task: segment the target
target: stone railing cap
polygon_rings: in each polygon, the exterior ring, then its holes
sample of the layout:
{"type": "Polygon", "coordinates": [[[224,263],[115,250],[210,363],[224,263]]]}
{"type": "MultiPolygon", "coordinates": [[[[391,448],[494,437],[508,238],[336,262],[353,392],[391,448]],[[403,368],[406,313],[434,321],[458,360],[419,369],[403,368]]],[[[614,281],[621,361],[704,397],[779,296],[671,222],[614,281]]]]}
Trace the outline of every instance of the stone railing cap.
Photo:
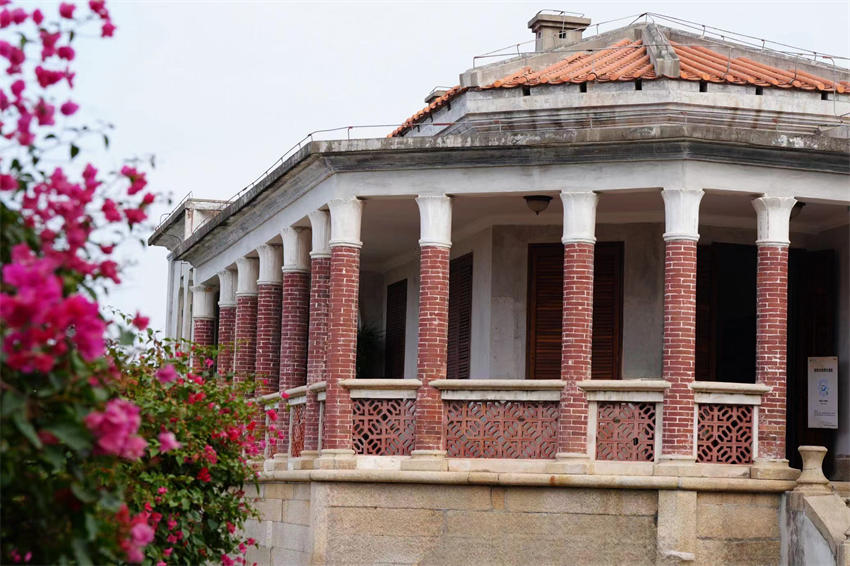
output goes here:
{"type": "Polygon", "coordinates": [[[276,401],[280,399],[280,394],[276,392],[253,398],[253,400],[259,404],[263,405],[267,405],[272,404],[276,401]]]}
{"type": "Polygon", "coordinates": [[[291,398],[296,397],[300,397],[306,395],[308,390],[308,386],[304,385],[286,390],[287,395],[291,398]]]}
{"type": "Polygon", "coordinates": [[[321,392],[327,390],[327,384],[324,380],[307,386],[307,390],[313,392],[321,392]]]}
{"type": "Polygon", "coordinates": [[[439,390],[517,390],[521,391],[536,390],[558,390],[564,388],[565,382],[560,380],[537,380],[515,379],[443,379],[431,381],[430,385],[439,390]]]}
{"type": "Polygon", "coordinates": [[[340,381],[340,385],[344,388],[351,389],[390,390],[409,389],[417,389],[421,386],[421,382],[417,379],[383,379],[379,378],[371,379],[364,379],[345,379],[340,381]]]}
{"type": "Polygon", "coordinates": [[[760,396],[771,391],[772,387],[762,384],[723,382],[695,381],[688,385],[693,391],[703,393],[741,394],[744,395],[756,395],[760,396]]]}
{"type": "Polygon", "coordinates": [[[625,379],[621,380],[589,380],[578,382],[578,387],[585,391],[629,391],[642,392],[646,391],[655,392],[662,392],[669,388],[670,384],[668,381],[660,379],[625,379]]]}

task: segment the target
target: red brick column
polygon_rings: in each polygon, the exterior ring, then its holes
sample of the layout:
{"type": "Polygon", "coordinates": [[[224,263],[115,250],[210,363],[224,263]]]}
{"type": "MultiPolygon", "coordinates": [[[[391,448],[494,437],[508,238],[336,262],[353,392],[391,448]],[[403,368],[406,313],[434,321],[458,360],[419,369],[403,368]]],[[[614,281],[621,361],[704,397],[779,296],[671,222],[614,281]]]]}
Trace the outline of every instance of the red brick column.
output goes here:
{"type": "Polygon", "coordinates": [[[694,395],[689,386],[694,380],[695,368],[696,290],[696,257],[697,243],[693,240],[667,240],[666,245],[665,270],[663,356],[662,377],[670,383],[664,403],[662,449],[662,455],[693,458],[694,448],[694,395]]]}
{"type": "Polygon", "coordinates": [[[217,363],[218,374],[223,377],[234,371],[234,344],[235,338],[236,306],[219,306],[219,320],[218,339],[219,353],[217,363]]]}
{"type": "Polygon", "coordinates": [[[340,386],[340,380],[354,378],[356,369],[357,324],[360,258],[360,248],[348,245],[336,245],[331,248],[329,290],[329,314],[328,318],[329,332],[327,348],[327,385],[323,429],[322,450],[352,450],[352,405],[348,391],[340,386]]]}
{"type": "Polygon", "coordinates": [[[219,376],[230,376],[234,370],[234,359],[236,312],[236,272],[227,269],[218,273],[219,283],[219,317],[218,340],[219,353],[217,363],[217,369],[219,376]]]}
{"type": "Polygon", "coordinates": [[[561,379],[566,382],[560,398],[558,445],[559,455],[586,456],[588,405],[585,393],[578,386],[578,382],[591,378],[592,324],[593,300],[594,244],[585,242],[575,242],[564,244],[564,267],[562,333],[561,379]]]}
{"type": "Polygon", "coordinates": [[[258,284],[257,337],[257,344],[255,366],[257,385],[257,395],[264,395],[278,391],[278,378],[280,371],[281,316],[282,293],[280,284],[272,283],[258,284]]]}
{"type": "Polygon", "coordinates": [[[241,258],[237,260],[238,280],[236,293],[237,305],[236,309],[235,354],[235,371],[234,382],[242,382],[253,379],[256,364],[257,312],[257,287],[258,263],[256,259],[250,258],[241,258]]]}
{"type": "Polygon", "coordinates": [[[786,366],[787,344],[787,290],[788,246],[758,245],[757,291],[756,377],[757,382],[772,387],[771,391],[763,396],[759,412],[759,458],[779,460],[786,458],[786,366]]]}
{"type": "MultiPolygon", "coordinates": [[[[311,385],[326,380],[326,356],[329,310],[330,257],[311,257],[311,273],[309,319],[309,331],[307,371],[307,383],[311,385]]],[[[319,449],[319,404],[315,393],[308,392],[306,403],[304,450],[315,451],[319,449]]]]}
{"type": "Polygon", "coordinates": [[[445,451],[445,430],[443,420],[443,407],[440,392],[429,384],[433,381],[446,378],[448,322],[449,270],[450,249],[444,246],[425,245],[421,247],[420,264],[420,295],[419,302],[417,375],[422,384],[417,391],[415,410],[415,450],[445,451]]]}
{"type": "MultiPolygon", "coordinates": [[[[280,324],[280,354],[279,387],[280,392],[307,384],[307,352],[310,282],[310,273],[299,271],[285,271],[283,275],[282,298],[282,314],[280,324]]],[[[282,434],[278,436],[277,453],[288,454],[289,436],[289,412],[286,408],[285,403],[281,403],[278,425],[282,434]]]]}
{"type": "MultiPolygon", "coordinates": [[[[211,318],[193,318],[193,341],[200,346],[213,346],[215,327],[215,320],[211,318]]],[[[204,362],[206,357],[198,355],[193,355],[192,366],[194,372],[199,373],[205,369],[204,362]]]]}
{"type": "Polygon", "coordinates": [[[792,197],[763,197],[752,200],[758,219],[757,309],[756,360],[756,382],[771,387],[771,391],[763,395],[761,405],[758,409],[758,433],[757,460],[778,463],[786,465],[786,402],[787,319],[789,224],[791,212],[797,201],[792,197]]]}

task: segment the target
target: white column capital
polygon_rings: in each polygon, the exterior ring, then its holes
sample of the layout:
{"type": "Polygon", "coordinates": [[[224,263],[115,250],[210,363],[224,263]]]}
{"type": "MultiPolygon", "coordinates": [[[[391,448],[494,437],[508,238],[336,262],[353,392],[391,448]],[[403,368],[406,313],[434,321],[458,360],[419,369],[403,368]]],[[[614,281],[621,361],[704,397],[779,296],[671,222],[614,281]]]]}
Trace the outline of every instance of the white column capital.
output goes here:
{"type": "Polygon", "coordinates": [[[221,270],[218,274],[220,288],[219,299],[219,307],[236,307],[236,302],[235,292],[236,290],[236,281],[237,275],[233,270],[229,269],[221,270]]]}
{"type": "Polygon", "coordinates": [[[415,199],[420,211],[420,237],[419,242],[420,246],[433,246],[451,248],[452,208],[452,198],[444,194],[431,194],[429,195],[420,195],[415,199]]]}
{"type": "Polygon", "coordinates": [[[257,284],[259,273],[259,262],[257,258],[242,257],[236,260],[237,268],[237,281],[236,296],[256,296],[258,293],[257,284]]]}
{"type": "Polygon", "coordinates": [[[699,223],[699,206],[705,191],[698,189],[675,189],[665,188],[662,192],[665,208],[665,230],[663,237],[665,241],[680,240],[699,241],[698,227],[699,223]]]}
{"type": "Polygon", "coordinates": [[[330,211],[331,229],[329,247],[339,246],[362,247],[361,236],[361,228],[363,201],[355,197],[332,199],[328,204],[330,211]]]}
{"type": "Polygon", "coordinates": [[[259,257],[259,269],[258,284],[281,284],[281,273],[282,255],[281,246],[269,244],[263,244],[256,249],[259,257]]]}
{"type": "Polygon", "coordinates": [[[309,249],[311,234],[310,229],[299,227],[288,227],[281,230],[281,235],[283,243],[283,261],[282,272],[309,272],[310,261],[309,256],[309,249]]]}
{"type": "Polygon", "coordinates": [[[757,245],[763,245],[786,246],[790,245],[790,213],[797,201],[792,197],[776,197],[764,196],[753,199],[752,203],[757,213],[757,245]]]}
{"type": "Polygon", "coordinates": [[[560,195],[563,205],[563,224],[562,243],[566,245],[572,243],[595,243],[596,208],[598,200],[598,195],[592,191],[572,192],[562,191],[560,195]]]}
{"type": "Polygon", "coordinates": [[[322,210],[316,210],[308,215],[311,226],[312,238],[312,247],[310,253],[310,257],[315,258],[330,257],[329,241],[330,237],[330,216],[328,211],[322,210]]]}
{"type": "Polygon", "coordinates": [[[192,319],[211,319],[215,318],[215,288],[204,285],[199,285],[191,287],[192,293],[192,319]]]}

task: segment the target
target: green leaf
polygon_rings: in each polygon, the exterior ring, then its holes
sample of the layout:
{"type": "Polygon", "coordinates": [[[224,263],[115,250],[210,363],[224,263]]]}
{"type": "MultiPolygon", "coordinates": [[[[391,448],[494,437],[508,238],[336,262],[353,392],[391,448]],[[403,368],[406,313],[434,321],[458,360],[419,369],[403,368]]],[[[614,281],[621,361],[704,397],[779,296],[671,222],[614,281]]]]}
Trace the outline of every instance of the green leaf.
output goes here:
{"type": "Polygon", "coordinates": [[[27,438],[35,447],[40,449],[42,448],[42,444],[38,437],[34,428],[25,418],[22,412],[17,412],[11,417],[14,423],[23,436],[27,438]]]}
{"type": "Polygon", "coordinates": [[[84,540],[80,538],[75,538],[72,542],[73,552],[78,564],[81,566],[93,566],[93,563],[89,555],[88,546],[84,540]]]}
{"type": "Polygon", "coordinates": [[[72,493],[81,501],[85,503],[92,503],[97,500],[97,496],[89,491],[76,482],[72,482],[70,488],[72,493]]]}
{"type": "Polygon", "coordinates": [[[108,149],[110,144],[110,142],[109,137],[105,134],[103,134],[103,137],[104,147],[108,149]]]}
{"type": "Polygon", "coordinates": [[[58,471],[64,468],[66,463],[65,452],[61,447],[53,445],[55,446],[45,446],[41,455],[43,460],[47,462],[52,466],[54,471],[58,471]]]}
{"type": "Polygon", "coordinates": [[[0,402],[0,406],[3,415],[8,416],[20,410],[25,406],[26,398],[21,394],[13,390],[7,390],[2,397],[2,402],[0,402]]]}
{"type": "Polygon", "coordinates": [[[47,427],[46,430],[54,434],[58,439],[66,444],[72,449],[76,451],[81,451],[90,448],[91,444],[91,438],[88,432],[80,423],[66,422],[60,422],[47,427]]]}
{"type": "Polygon", "coordinates": [[[84,522],[89,541],[94,541],[97,534],[99,530],[95,517],[90,513],[86,513],[85,516],[84,522]]]}
{"type": "Polygon", "coordinates": [[[80,150],[80,148],[74,144],[70,144],[70,158],[73,159],[79,154],[80,150]]]}

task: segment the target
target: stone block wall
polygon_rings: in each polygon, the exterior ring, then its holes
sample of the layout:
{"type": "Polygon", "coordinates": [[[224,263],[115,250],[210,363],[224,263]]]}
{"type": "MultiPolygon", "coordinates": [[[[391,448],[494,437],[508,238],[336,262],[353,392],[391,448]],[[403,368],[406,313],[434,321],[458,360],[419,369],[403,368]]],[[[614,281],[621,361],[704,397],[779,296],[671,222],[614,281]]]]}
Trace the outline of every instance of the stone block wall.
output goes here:
{"type": "MultiPolygon", "coordinates": [[[[678,517],[659,517],[659,494],[658,490],[470,485],[443,485],[315,481],[311,482],[271,482],[262,484],[258,504],[263,520],[249,522],[245,534],[258,540],[261,547],[250,551],[248,559],[261,565],[324,564],[565,564],[578,565],[627,564],[672,564],[659,550],[659,523],[681,521],[678,517]]],[[[696,564],[777,564],[780,559],[779,516],[780,494],[681,492],[695,495],[696,531],[677,543],[692,548],[696,564]]]]}

